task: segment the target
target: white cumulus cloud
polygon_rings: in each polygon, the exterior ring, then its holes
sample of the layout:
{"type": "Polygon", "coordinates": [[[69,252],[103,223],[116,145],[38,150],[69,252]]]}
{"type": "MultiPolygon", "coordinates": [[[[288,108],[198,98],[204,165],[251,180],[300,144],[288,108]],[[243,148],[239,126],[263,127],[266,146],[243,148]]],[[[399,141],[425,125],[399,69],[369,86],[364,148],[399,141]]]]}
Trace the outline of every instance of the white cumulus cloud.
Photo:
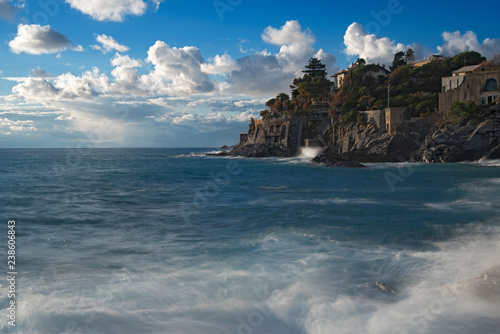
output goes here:
{"type": "Polygon", "coordinates": [[[212,64],[206,63],[208,64],[201,64],[201,70],[205,73],[214,75],[221,74],[228,74],[232,72],[240,69],[239,65],[227,54],[221,55],[223,56],[217,55],[215,56],[212,64]]]}
{"type": "Polygon", "coordinates": [[[202,72],[201,67],[205,62],[199,49],[192,46],[188,46],[181,48],[171,47],[162,41],[158,41],[148,50],[148,62],[154,65],[154,70],[148,74],[141,77],[141,84],[149,87],[158,94],[167,94],[172,95],[183,94],[206,93],[213,91],[215,86],[206,73],[202,72]]]}
{"type": "MultiPolygon", "coordinates": [[[[65,0],[71,7],[76,9],[98,21],[109,21],[122,22],[127,15],[140,16],[146,12],[148,6],[146,2],[142,0],[65,0]]],[[[151,2],[157,9],[162,0],[151,0],[151,2]]]]}
{"type": "Polygon", "coordinates": [[[148,95],[147,89],[142,89],[139,85],[140,76],[137,68],[142,67],[143,63],[139,60],[133,59],[128,56],[124,56],[117,53],[110,63],[115,67],[114,68],[111,73],[115,80],[112,84],[114,94],[120,94],[125,95],[130,94],[142,96],[143,95],[148,95]]]}
{"type": "Polygon", "coordinates": [[[12,52],[17,54],[22,53],[26,53],[36,55],[56,53],[67,49],[71,49],[75,51],[83,51],[82,47],[73,44],[68,38],[68,37],[59,32],[52,29],[50,25],[42,26],[33,24],[31,25],[19,24],[17,34],[13,40],[9,42],[9,46],[12,52]]]}
{"type": "Polygon", "coordinates": [[[391,64],[394,58],[394,54],[400,51],[406,51],[408,46],[391,40],[387,37],[377,37],[376,35],[367,33],[362,25],[355,22],[349,26],[344,36],[344,43],[347,48],[343,51],[349,56],[356,56],[364,59],[370,63],[378,63],[391,64]]]}
{"type": "Polygon", "coordinates": [[[262,39],[266,42],[280,47],[279,53],[273,54],[267,51],[261,52],[256,52],[252,55],[237,59],[237,63],[240,69],[232,72],[229,81],[233,88],[236,92],[261,96],[270,96],[280,92],[288,92],[290,84],[294,77],[303,75],[302,71],[311,57],[317,57],[321,59],[331,74],[337,70],[335,57],[321,49],[315,51],[314,44],[316,39],[313,33],[308,29],[303,30],[298,21],[288,21],[281,28],[267,27],[261,35],[262,39]]]}
{"type": "Polygon", "coordinates": [[[129,47],[119,44],[113,37],[105,35],[106,34],[102,34],[100,35],[95,35],[96,39],[99,44],[93,45],[91,47],[96,50],[100,50],[104,54],[112,51],[115,50],[119,52],[125,52],[129,51],[129,47]]]}
{"type": "Polygon", "coordinates": [[[480,52],[484,56],[491,58],[500,52],[500,39],[493,39],[487,38],[481,43],[479,42],[476,34],[472,31],[468,31],[462,35],[459,30],[454,32],[444,32],[442,36],[444,40],[444,44],[437,47],[440,54],[449,56],[453,56],[459,53],[469,51],[475,51],[480,52]]]}

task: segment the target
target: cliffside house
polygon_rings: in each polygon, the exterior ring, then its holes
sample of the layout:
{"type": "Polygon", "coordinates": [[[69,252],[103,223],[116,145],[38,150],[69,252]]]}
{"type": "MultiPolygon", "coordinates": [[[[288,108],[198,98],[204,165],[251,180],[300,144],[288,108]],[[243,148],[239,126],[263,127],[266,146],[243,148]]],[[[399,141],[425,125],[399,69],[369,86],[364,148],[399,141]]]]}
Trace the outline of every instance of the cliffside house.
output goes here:
{"type": "Polygon", "coordinates": [[[439,96],[439,110],[443,112],[448,112],[452,104],[455,102],[473,101],[476,105],[488,106],[498,100],[500,93],[498,83],[500,80],[500,70],[491,70],[484,62],[478,65],[466,66],[461,68],[453,72],[451,77],[446,77],[442,78],[442,91],[439,96]]]}
{"type": "Polygon", "coordinates": [[[348,73],[349,73],[350,69],[345,69],[335,73],[332,77],[332,81],[334,85],[334,88],[339,88],[343,85],[345,77],[348,73]]]}
{"type": "MultiPolygon", "coordinates": [[[[386,69],[385,65],[380,66],[380,65],[371,64],[367,65],[369,69],[362,75],[364,80],[367,76],[371,76],[377,80],[381,80],[387,77],[391,72],[386,69]]],[[[343,85],[346,75],[351,71],[360,66],[353,64],[350,68],[342,70],[336,73],[332,77],[332,81],[334,84],[334,88],[339,88],[343,85]]]]}

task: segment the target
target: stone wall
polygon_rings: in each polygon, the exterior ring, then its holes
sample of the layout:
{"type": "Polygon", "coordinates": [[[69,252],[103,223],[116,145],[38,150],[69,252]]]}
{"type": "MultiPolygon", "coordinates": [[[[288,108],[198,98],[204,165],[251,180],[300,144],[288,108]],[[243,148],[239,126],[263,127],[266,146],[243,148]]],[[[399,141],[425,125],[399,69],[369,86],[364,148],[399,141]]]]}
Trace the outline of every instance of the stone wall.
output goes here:
{"type": "Polygon", "coordinates": [[[365,118],[368,124],[372,124],[376,126],[380,131],[385,131],[386,128],[385,123],[385,110],[371,110],[367,111],[364,111],[360,112],[365,118]]]}
{"type": "Polygon", "coordinates": [[[240,144],[247,145],[261,144],[281,146],[289,149],[291,154],[295,154],[300,148],[302,141],[302,136],[303,124],[307,124],[307,117],[282,117],[280,118],[268,119],[261,122],[257,123],[255,130],[247,134],[241,134],[240,139],[240,144]]]}

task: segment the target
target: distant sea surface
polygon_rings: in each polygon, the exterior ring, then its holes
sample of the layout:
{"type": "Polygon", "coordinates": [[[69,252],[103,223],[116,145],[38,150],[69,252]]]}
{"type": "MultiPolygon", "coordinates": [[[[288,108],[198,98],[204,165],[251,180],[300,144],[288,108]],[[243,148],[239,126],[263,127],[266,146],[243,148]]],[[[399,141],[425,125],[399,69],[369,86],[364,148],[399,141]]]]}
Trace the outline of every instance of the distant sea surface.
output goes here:
{"type": "Polygon", "coordinates": [[[500,333],[500,288],[493,286],[486,294],[477,294],[470,286],[487,278],[480,273],[500,263],[500,161],[451,164],[371,164],[365,169],[334,169],[309,163],[313,151],[296,158],[237,159],[205,156],[206,149],[163,149],[25,150],[0,150],[0,240],[2,276],[7,277],[7,221],[15,218],[17,235],[16,328],[7,325],[8,280],[0,280],[0,332],[21,334],[76,333],[276,334],[393,333],[500,333]],[[376,281],[391,287],[396,293],[381,291],[376,281]]]}

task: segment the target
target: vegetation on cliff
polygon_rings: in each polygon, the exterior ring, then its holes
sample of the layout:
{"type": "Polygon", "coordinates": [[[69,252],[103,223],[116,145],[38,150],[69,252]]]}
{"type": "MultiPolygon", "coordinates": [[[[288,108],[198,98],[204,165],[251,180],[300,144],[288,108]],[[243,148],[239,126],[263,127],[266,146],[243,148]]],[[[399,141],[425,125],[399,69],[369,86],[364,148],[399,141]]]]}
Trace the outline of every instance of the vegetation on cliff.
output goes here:
{"type": "Polygon", "coordinates": [[[408,107],[411,116],[417,116],[434,112],[437,108],[442,77],[451,76],[453,71],[465,65],[477,65],[486,59],[478,53],[473,51],[459,54],[444,61],[434,60],[422,66],[414,67],[411,63],[413,58],[413,53],[410,48],[407,53],[399,52],[395,55],[392,67],[392,73],[386,78],[380,81],[365,73],[377,70],[377,65],[369,65],[359,66],[350,71],[344,79],[343,85],[336,93],[333,99],[333,105],[345,114],[354,110],[358,111],[383,109],[389,105],[393,107],[408,107]]]}
{"type": "Polygon", "coordinates": [[[277,97],[267,101],[265,110],[261,111],[261,115],[264,119],[275,118],[287,115],[306,115],[310,113],[311,105],[316,101],[327,101],[331,95],[331,91],[333,84],[327,77],[326,67],[318,58],[311,58],[305,68],[303,77],[295,78],[290,86],[291,92],[291,97],[285,93],[280,93],[277,97]]]}
{"type": "MultiPolygon", "coordinates": [[[[445,60],[437,59],[418,67],[414,66],[414,52],[411,48],[404,52],[396,53],[391,67],[392,73],[386,77],[376,77],[367,74],[381,71],[381,66],[374,64],[367,64],[364,59],[358,58],[346,75],[340,88],[334,88],[333,82],[329,80],[325,65],[317,58],[311,58],[309,64],[305,66],[303,77],[295,78],[290,86],[291,94],[282,93],[266,102],[266,110],[261,111],[262,119],[270,119],[290,115],[308,115],[314,110],[313,106],[324,104],[333,112],[340,112],[340,120],[344,122],[353,122],[364,123],[364,118],[357,112],[367,110],[378,110],[388,107],[408,107],[409,116],[431,115],[437,108],[442,77],[451,76],[453,71],[464,66],[478,64],[486,60],[481,54],[473,51],[461,53],[445,60]]],[[[453,111],[457,119],[465,119],[470,112],[453,111]]],[[[496,57],[489,61],[491,67],[496,66],[500,68],[500,57],[496,57]]],[[[454,110],[464,110],[473,106],[465,107],[461,105],[455,107],[454,110]]]]}

